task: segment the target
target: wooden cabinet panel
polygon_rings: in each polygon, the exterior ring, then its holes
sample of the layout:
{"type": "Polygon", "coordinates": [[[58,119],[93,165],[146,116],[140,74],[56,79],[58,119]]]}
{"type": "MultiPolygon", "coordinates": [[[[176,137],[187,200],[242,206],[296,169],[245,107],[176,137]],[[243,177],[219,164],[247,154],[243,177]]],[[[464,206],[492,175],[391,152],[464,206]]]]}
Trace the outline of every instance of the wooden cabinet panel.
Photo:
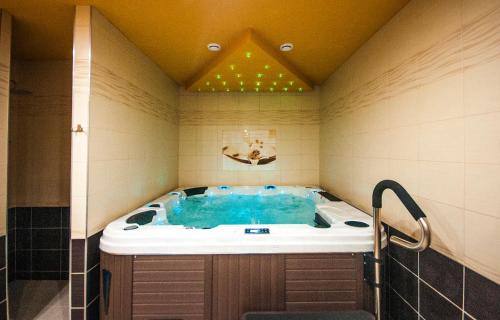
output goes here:
{"type": "Polygon", "coordinates": [[[211,304],[212,257],[208,255],[198,256],[137,256],[133,261],[133,278],[132,311],[133,319],[168,319],[183,320],[210,319],[211,304]]]}
{"type": "Polygon", "coordinates": [[[213,295],[212,300],[213,304],[212,315],[212,320],[230,320],[239,319],[244,312],[251,311],[277,311],[284,310],[284,304],[285,300],[284,296],[285,290],[284,286],[285,282],[284,277],[284,255],[218,255],[213,258],[214,267],[213,270],[213,295]]]}
{"type": "Polygon", "coordinates": [[[113,255],[101,252],[100,264],[101,274],[103,269],[110,271],[112,275],[111,278],[111,282],[109,300],[109,308],[106,313],[104,302],[103,285],[100,286],[100,319],[105,320],[127,320],[131,319],[132,313],[132,261],[133,257],[131,256],[113,255]]]}
{"type": "Polygon", "coordinates": [[[101,301],[101,319],[110,320],[144,319],[179,320],[238,320],[243,313],[250,311],[318,311],[363,309],[363,261],[362,254],[282,254],[238,255],[133,256],[115,256],[102,253],[101,267],[113,272],[109,314],[104,316],[104,307],[101,301]]]}
{"type": "Polygon", "coordinates": [[[352,254],[294,254],[286,255],[285,263],[286,289],[286,311],[315,311],[346,310],[361,309],[363,306],[363,263],[361,254],[352,254]]]}

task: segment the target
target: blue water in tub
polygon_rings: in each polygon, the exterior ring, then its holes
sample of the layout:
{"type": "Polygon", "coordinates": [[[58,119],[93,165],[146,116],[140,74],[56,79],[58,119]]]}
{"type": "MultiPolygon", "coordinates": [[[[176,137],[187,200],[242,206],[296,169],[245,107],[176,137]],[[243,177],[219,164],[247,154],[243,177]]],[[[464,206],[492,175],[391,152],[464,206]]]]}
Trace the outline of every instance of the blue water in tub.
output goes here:
{"type": "Polygon", "coordinates": [[[311,199],[288,194],[268,195],[264,196],[260,195],[250,195],[232,194],[230,195],[221,195],[194,197],[189,197],[174,204],[167,213],[168,220],[168,224],[177,225],[181,225],[198,228],[210,228],[224,224],[228,225],[243,224],[305,224],[314,225],[315,211],[315,202],[311,199]]]}

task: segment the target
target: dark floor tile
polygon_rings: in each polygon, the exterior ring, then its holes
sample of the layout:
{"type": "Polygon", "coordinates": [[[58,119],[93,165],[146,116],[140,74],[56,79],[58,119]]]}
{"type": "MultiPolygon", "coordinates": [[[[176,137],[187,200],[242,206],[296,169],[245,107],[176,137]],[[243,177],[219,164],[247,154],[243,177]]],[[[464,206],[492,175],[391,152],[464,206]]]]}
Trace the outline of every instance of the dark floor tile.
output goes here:
{"type": "Polygon", "coordinates": [[[98,265],[97,267],[95,267],[87,273],[87,302],[89,302],[99,295],[100,281],[100,269],[98,265]]]}
{"type": "Polygon", "coordinates": [[[87,319],[90,320],[99,320],[99,299],[95,299],[95,300],[91,302],[89,306],[87,306],[87,319]]]}
{"type": "Polygon", "coordinates": [[[420,277],[430,285],[456,304],[462,308],[463,284],[463,266],[447,257],[430,248],[420,253],[419,265],[420,263],[420,277]]]}
{"type": "Polygon", "coordinates": [[[410,307],[411,306],[407,303],[399,296],[392,290],[388,291],[389,301],[389,316],[391,320],[417,320],[418,314],[410,307]]]}
{"type": "Polygon", "coordinates": [[[82,309],[71,309],[71,320],[84,320],[84,310],[82,309]]]}
{"type": "Polygon", "coordinates": [[[61,216],[61,227],[69,229],[70,227],[70,208],[68,207],[62,207],[61,216]]]}
{"type": "Polygon", "coordinates": [[[15,228],[16,227],[15,220],[15,208],[10,208],[8,209],[7,226],[7,230],[10,230],[15,228]]]}
{"type": "Polygon", "coordinates": [[[99,263],[100,257],[100,251],[99,249],[100,239],[102,235],[102,231],[99,232],[91,236],[87,239],[87,270],[93,267],[97,264],[99,263]]]}
{"type": "Polygon", "coordinates": [[[32,230],[30,229],[17,229],[15,232],[15,241],[16,251],[21,250],[29,250],[31,249],[32,237],[32,230]]]}
{"type": "Polygon", "coordinates": [[[31,259],[31,251],[27,250],[22,250],[24,251],[16,251],[15,257],[16,273],[20,271],[31,271],[32,264],[31,259]]]}
{"type": "Polygon", "coordinates": [[[32,210],[32,224],[33,228],[61,228],[61,207],[34,207],[32,210]]]}
{"type": "MultiPolygon", "coordinates": [[[[418,257],[418,253],[405,249],[389,242],[389,255],[391,256],[400,262],[413,272],[416,274],[417,273],[418,257]]],[[[390,236],[396,236],[406,240],[414,242],[415,240],[407,235],[392,227],[390,227],[389,232],[390,236]]]]}
{"type": "Polygon", "coordinates": [[[7,310],[6,303],[5,301],[1,303],[0,304],[0,320],[6,320],[7,318],[7,310]]]}
{"type": "Polygon", "coordinates": [[[83,239],[72,239],[71,242],[71,268],[72,272],[84,272],[85,270],[85,254],[86,256],[85,247],[85,240],[83,239]]]}
{"type": "Polygon", "coordinates": [[[55,271],[60,272],[60,260],[61,254],[60,250],[33,250],[32,253],[32,271],[55,271]]]}
{"type": "Polygon", "coordinates": [[[418,278],[393,259],[391,257],[389,260],[389,269],[390,286],[416,309],[418,308],[418,278]]]}
{"type": "Polygon", "coordinates": [[[465,293],[464,297],[465,303],[465,311],[467,312],[478,320],[498,319],[500,312],[500,305],[499,301],[500,297],[500,286],[475,272],[467,268],[465,270],[465,293]]]}
{"type": "Polygon", "coordinates": [[[72,274],[70,279],[71,283],[71,307],[84,307],[84,275],[82,274],[72,274]]]}
{"type": "Polygon", "coordinates": [[[33,271],[31,276],[32,280],[60,280],[61,277],[60,272],[56,271],[55,272],[49,271],[42,272],[34,271],[33,271]]]}
{"type": "Polygon", "coordinates": [[[464,320],[475,320],[466,314],[464,314],[464,320]]]}
{"type": "Polygon", "coordinates": [[[16,227],[17,229],[22,228],[31,228],[31,208],[29,207],[17,207],[16,210],[16,227]]]}
{"type": "Polygon", "coordinates": [[[61,249],[61,229],[32,229],[32,250],[41,249],[61,249]]]}
{"type": "Polygon", "coordinates": [[[15,279],[18,280],[31,280],[31,271],[16,271],[15,275],[15,279]]]}
{"type": "Polygon", "coordinates": [[[420,314],[427,320],[462,320],[462,314],[461,310],[456,307],[450,302],[444,298],[426,284],[420,281],[420,314]]]}

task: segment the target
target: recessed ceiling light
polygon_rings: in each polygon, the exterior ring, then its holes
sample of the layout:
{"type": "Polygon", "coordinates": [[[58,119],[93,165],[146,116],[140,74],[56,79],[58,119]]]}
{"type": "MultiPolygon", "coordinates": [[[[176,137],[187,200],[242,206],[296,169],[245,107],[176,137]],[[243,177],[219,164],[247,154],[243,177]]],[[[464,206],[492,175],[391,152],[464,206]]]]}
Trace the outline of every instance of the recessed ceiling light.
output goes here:
{"type": "Polygon", "coordinates": [[[280,46],[280,51],[286,52],[291,51],[294,47],[295,46],[291,43],[285,43],[281,45],[280,46]]]}
{"type": "Polygon", "coordinates": [[[209,43],[207,46],[208,50],[211,51],[220,51],[221,49],[221,48],[220,44],[216,43],[209,43]]]}

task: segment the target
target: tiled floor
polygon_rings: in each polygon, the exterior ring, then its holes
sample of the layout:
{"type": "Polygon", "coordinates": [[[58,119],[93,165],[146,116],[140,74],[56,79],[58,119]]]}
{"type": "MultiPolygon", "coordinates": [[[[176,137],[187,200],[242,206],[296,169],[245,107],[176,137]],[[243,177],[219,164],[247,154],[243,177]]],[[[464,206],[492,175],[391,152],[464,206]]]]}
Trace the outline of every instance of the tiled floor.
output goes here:
{"type": "Polygon", "coordinates": [[[69,319],[68,310],[68,303],[69,289],[68,281],[47,280],[33,281],[16,280],[9,284],[10,308],[10,320],[26,320],[30,319],[45,320],[65,320],[69,319]]]}

